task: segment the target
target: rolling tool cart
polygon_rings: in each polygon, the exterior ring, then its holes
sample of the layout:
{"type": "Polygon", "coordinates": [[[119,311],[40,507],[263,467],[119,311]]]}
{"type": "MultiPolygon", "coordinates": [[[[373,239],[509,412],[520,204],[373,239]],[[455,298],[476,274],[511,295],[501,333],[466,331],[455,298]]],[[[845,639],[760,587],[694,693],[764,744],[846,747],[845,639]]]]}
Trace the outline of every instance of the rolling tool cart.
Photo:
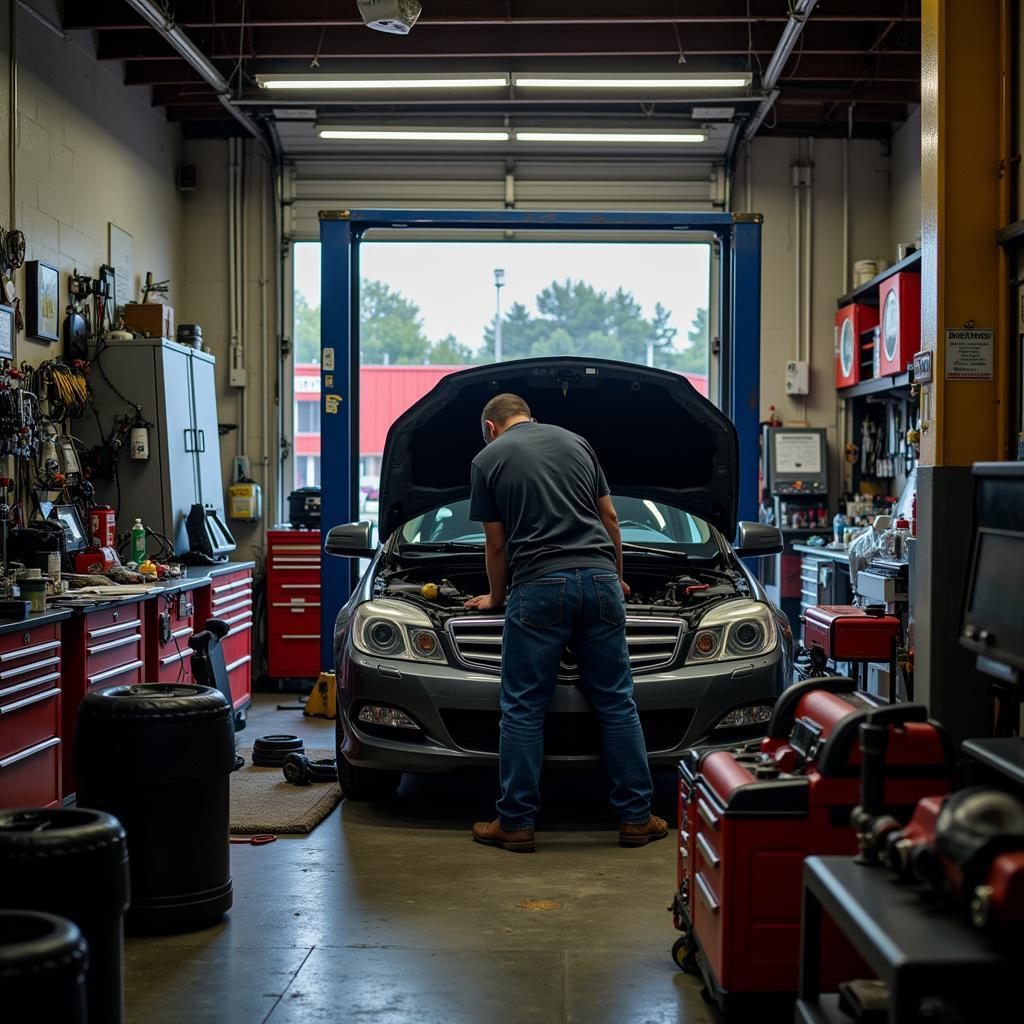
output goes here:
{"type": "MultiPolygon", "coordinates": [[[[804,859],[811,854],[856,854],[858,838],[850,825],[851,813],[860,800],[858,728],[880,702],[857,691],[849,678],[815,678],[789,687],[777,700],[765,739],[738,749],[698,748],[686,752],[680,765],[680,820],[677,893],[673,904],[674,924],[684,933],[674,948],[674,959],[685,970],[699,970],[714,1001],[724,1013],[762,1005],[766,996],[792,997],[798,987],[801,874],[804,859]]],[[[884,805],[897,821],[906,821],[921,796],[949,791],[954,750],[943,728],[925,720],[920,706],[902,705],[886,709],[889,734],[885,752],[884,805]]],[[[826,978],[858,976],[863,968],[834,930],[825,932],[821,957],[826,978]]]]}
{"type": "MultiPolygon", "coordinates": [[[[825,676],[827,661],[850,663],[853,677],[864,691],[868,688],[868,665],[873,662],[883,662],[889,665],[890,680],[896,680],[898,646],[901,632],[901,624],[898,617],[886,614],[884,605],[871,605],[865,608],[849,605],[816,605],[807,608],[803,618],[803,645],[810,650],[810,676],[825,676]]],[[[895,686],[890,685],[890,700],[895,700],[895,686]]]]}

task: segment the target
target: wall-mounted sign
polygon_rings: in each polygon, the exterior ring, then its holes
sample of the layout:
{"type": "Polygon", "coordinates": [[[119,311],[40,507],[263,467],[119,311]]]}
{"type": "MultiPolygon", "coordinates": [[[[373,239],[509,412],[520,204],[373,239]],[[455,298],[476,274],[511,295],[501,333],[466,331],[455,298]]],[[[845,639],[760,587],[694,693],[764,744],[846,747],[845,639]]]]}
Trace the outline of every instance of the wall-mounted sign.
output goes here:
{"type": "Polygon", "coordinates": [[[993,361],[994,333],[993,329],[960,328],[945,330],[945,380],[993,380],[993,361]]]}

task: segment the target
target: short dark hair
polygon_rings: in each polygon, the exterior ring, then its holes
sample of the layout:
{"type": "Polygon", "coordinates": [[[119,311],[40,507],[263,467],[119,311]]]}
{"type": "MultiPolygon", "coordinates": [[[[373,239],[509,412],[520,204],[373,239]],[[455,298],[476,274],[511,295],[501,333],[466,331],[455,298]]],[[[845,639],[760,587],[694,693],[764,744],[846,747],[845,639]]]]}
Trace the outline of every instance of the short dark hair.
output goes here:
{"type": "Polygon", "coordinates": [[[499,427],[515,416],[531,417],[531,412],[525,400],[519,396],[511,393],[502,393],[489,400],[485,406],[481,415],[481,421],[490,421],[499,427]]]}

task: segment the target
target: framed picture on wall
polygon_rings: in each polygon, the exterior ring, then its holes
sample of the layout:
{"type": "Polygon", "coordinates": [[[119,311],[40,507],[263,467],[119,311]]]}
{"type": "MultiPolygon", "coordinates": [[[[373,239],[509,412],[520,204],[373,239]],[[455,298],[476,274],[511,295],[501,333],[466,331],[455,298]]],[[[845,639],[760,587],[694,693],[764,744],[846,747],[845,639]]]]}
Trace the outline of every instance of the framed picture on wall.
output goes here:
{"type": "Polygon", "coordinates": [[[13,359],[15,331],[15,310],[11,306],[0,304],[0,358],[13,359]]]}
{"type": "Polygon", "coordinates": [[[26,337],[45,342],[60,341],[60,274],[56,267],[41,261],[30,261],[25,264],[26,274],[26,337]]]}

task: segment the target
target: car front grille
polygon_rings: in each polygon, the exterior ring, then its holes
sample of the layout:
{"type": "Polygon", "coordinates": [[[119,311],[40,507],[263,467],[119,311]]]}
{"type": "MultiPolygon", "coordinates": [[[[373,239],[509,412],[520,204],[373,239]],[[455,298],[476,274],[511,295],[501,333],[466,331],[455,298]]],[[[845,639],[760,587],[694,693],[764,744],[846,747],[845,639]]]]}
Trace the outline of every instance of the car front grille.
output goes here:
{"type": "MultiPolygon", "coordinates": [[[[550,711],[545,717],[544,750],[546,756],[590,756],[601,755],[603,748],[598,717],[592,712],[567,713],[550,711]]],[[[464,750],[488,753],[498,753],[500,733],[500,711],[441,709],[441,717],[454,743],[464,750]]],[[[643,711],[639,713],[646,748],[649,753],[674,749],[682,743],[693,716],[693,708],[643,711]]]]}
{"type": "MultiPolygon", "coordinates": [[[[657,670],[671,664],[675,658],[681,636],[683,623],[678,619],[638,617],[626,619],[626,635],[631,669],[634,674],[657,670]]],[[[495,673],[500,673],[502,642],[503,619],[499,617],[462,617],[449,620],[448,629],[455,650],[460,660],[467,666],[495,673]]],[[[570,646],[561,655],[558,679],[563,682],[573,682],[580,678],[577,660],[570,646]]]]}

